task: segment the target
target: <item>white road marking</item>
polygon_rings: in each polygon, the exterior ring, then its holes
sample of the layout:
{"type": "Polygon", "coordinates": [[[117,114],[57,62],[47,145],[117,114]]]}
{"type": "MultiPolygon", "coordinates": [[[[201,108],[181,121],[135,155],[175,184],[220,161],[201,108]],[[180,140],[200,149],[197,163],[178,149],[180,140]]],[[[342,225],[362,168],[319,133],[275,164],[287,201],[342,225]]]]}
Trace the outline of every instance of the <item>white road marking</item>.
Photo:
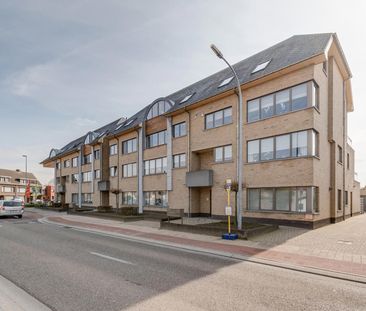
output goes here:
{"type": "Polygon", "coordinates": [[[90,254],[94,255],[107,259],[122,263],[131,265],[135,265],[134,263],[127,261],[117,258],[109,256],[94,252],[90,252],[90,254]]]}

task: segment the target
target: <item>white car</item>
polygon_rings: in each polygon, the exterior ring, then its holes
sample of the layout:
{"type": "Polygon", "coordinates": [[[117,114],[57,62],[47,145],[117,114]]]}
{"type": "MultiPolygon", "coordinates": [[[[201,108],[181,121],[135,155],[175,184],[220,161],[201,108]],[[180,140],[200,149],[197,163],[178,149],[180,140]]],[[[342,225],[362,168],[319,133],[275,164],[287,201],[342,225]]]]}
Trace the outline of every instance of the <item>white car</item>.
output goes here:
{"type": "Polygon", "coordinates": [[[24,204],[22,200],[0,200],[0,216],[16,216],[21,219],[24,212],[24,204]]]}

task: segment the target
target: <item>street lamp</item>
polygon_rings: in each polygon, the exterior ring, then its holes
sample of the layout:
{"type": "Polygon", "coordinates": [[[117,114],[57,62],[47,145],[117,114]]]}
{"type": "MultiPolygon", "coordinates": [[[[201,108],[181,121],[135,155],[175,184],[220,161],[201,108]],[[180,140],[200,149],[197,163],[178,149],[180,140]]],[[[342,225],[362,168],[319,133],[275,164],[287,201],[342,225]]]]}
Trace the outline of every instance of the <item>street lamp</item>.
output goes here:
{"type": "Polygon", "coordinates": [[[237,200],[238,204],[237,219],[238,229],[241,230],[242,228],[242,190],[243,178],[242,174],[243,152],[243,108],[242,95],[240,83],[239,79],[235,70],[230,64],[224,57],[221,51],[213,44],[211,44],[211,48],[218,58],[222,59],[225,62],[232,72],[235,78],[237,84],[238,94],[237,122],[237,173],[238,191],[237,196],[238,196],[237,200]]]}
{"type": "MultiPolygon", "coordinates": [[[[26,186],[26,190],[28,186],[28,181],[27,166],[27,155],[23,155],[21,156],[25,158],[25,174],[26,186]]],[[[26,202],[28,203],[27,193],[26,196],[26,202]]]]}

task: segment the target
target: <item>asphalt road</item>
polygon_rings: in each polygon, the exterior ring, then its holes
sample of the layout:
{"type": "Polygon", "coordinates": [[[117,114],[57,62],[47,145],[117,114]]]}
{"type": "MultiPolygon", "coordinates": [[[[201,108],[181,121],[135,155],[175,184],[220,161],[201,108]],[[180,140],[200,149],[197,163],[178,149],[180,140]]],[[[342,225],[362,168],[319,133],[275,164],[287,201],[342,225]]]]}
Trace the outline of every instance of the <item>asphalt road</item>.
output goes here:
{"type": "Polygon", "coordinates": [[[43,224],[36,221],[33,213],[26,213],[22,219],[0,219],[0,275],[11,281],[54,310],[104,310],[262,310],[366,310],[366,285],[256,264],[196,253],[77,231],[70,228],[43,224]]]}

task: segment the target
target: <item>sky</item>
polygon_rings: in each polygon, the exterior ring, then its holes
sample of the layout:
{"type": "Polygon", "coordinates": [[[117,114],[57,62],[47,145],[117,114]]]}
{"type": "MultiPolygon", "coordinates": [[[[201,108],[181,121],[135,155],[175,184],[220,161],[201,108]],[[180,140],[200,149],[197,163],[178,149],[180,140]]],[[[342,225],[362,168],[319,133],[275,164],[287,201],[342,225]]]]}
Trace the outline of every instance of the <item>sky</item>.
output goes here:
{"type": "Polygon", "coordinates": [[[356,169],[361,186],[366,184],[366,60],[366,18],[366,1],[309,0],[305,1],[283,0],[201,1],[197,0],[171,1],[72,0],[68,1],[28,0],[0,0],[0,131],[1,135],[0,152],[0,168],[25,170],[23,154],[28,154],[28,168],[44,183],[51,182],[54,170],[42,167],[39,163],[48,156],[51,148],[60,148],[72,140],[123,116],[128,117],[156,99],[170,94],[224,68],[225,64],[213,55],[208,45],[215,43],[230,62],[235,63],[293,35],[299,34],[333,32],[337,33],[353,75],[352,81],[355,112],[349,114],[349,135],[356,153],[356,169]]]}

